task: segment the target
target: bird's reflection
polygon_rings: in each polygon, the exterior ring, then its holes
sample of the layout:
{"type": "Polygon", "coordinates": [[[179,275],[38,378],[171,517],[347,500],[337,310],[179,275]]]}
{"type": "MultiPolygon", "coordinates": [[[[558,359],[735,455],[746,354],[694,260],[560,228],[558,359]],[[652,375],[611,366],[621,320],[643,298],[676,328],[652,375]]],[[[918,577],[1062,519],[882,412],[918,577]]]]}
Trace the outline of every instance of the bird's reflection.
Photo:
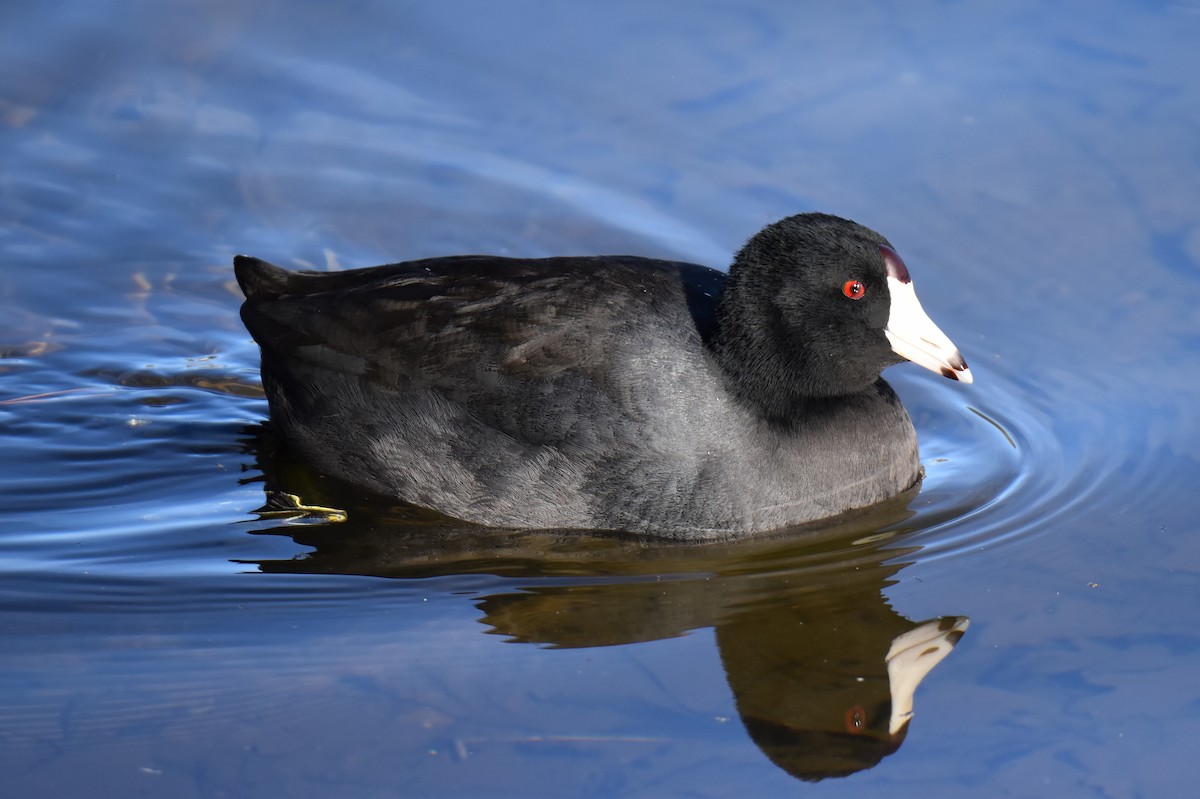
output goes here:
{"type": "Polygon", "coordinates": [[[898,748],[906,737],[916,688],[928,672],[952,650],[969,620],[952,615],[916,623],[894,612],[882,593],[917,548],[900,545],[898,530],[906,517],[911,494],[824,527],[729,543],[675,544],[569,532],[505,531],[470,526],[415,508],[385,504],[320,477],[288,457],[265,426],[257,428],[251,444],[263,473],[268,502],[259,512],[264,517],[285,517],[294,523],[260,531],[286,535],[314,550],[301,559],[257,562],[263,572],[355,574],[403,578],[484,573],[530,580],[517,591],[487,596],[478,602],[484,624],[513,641],[563,648],[618,645],[674,637],[699,628],[714,627],[722,661],[743,725],[763,752],[786,772],[806,781],[846,775],[871,767],[898,748]]]}

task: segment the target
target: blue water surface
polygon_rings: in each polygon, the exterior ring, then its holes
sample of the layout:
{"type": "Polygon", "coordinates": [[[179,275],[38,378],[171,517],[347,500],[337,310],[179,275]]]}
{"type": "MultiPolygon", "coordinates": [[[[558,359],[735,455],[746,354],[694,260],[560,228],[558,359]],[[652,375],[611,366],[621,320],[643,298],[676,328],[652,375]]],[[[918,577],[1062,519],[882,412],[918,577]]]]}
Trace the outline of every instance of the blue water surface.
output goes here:
{"type": "Polygon", "coordinates": [[[0,783],[12,797],[771,796],[1185,796],[1200,779],[1200,421],[1200,5],[1124,2],[700,3],[166,3],[68,0],[52,6],[9,2],[0,25],[0,783]],[[280,451],[265,420],[256,348],[240,324],[230,259],[241,251],[294,267],[334,269],[469,251],[516,255],[632,253],[720,265],[764,223],[807,209],[838,213],[883,232],[904,254],[925,307],[965,353],[977,382],[965,387],[905,364],[886,372],[917,425],[926,477],[920,492],[834,529],[777,540],[696,549],[461,530],[407,508],[366,508],[280,451]],[[960,644],[921,684],[903,745],[834,774],[813,731],[843,720],[843,692],[873,689],[890,642],[925,619],[970,618],[960,644]]]}

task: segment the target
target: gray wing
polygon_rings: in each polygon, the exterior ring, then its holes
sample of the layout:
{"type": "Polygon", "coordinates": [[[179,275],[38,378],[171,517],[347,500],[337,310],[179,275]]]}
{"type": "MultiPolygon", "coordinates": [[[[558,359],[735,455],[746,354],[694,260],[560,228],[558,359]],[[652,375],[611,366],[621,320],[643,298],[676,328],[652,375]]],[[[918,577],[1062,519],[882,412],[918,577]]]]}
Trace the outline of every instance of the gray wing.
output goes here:
{"type": "Polygon", "coordinates": [[[422,260],[357,272],[321,274],[286,273],[291,283],[276,284],[271,291],[249,291],[242,318],[264,351],[264,361],[274,372],[290,372],[300,379],[328,381],[354,377],[385,393],[431,391],[487,424],[532,444],[577,439],[588,425],[620,413],[632,420],[659,414],[678,383],[680,368],[706,369],[706,356],[677,264],[643,259],[560,258],[535,261],[479,257],[422,260]]]}

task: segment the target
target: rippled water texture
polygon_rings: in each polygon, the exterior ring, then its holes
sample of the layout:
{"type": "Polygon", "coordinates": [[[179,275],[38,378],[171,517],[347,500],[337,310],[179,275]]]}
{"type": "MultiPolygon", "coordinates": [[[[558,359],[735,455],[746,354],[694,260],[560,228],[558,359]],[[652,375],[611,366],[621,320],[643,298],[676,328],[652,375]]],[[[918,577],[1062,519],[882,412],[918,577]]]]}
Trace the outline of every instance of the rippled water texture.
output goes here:
{"type": "Polygon", "coordinates": [[[0,776],[4,796],[715,796],[1186,796],[1198,780],[1200,632],[1200,218],[1200,6],[1102,3],[805,4],[764,2],[408,5],[82,3],[6,6],[0,34],[0,776]],[[264,422],[256,349],[239,323],[230,259],[242,251],[295,267],[341,268],[464,251],[522,255],[630,253],[720,264],[763,223],[804,209],[836,212],[884,232],[906,257],[925,308],[965,352],[977,382],[963,387],[906,364],[887,371],[918,427],[926,476],[919,492],[831,525],[747,542],[691,547],[548,533],[489,534],[412,508],[373,504],[290,459],[264,422]]]}

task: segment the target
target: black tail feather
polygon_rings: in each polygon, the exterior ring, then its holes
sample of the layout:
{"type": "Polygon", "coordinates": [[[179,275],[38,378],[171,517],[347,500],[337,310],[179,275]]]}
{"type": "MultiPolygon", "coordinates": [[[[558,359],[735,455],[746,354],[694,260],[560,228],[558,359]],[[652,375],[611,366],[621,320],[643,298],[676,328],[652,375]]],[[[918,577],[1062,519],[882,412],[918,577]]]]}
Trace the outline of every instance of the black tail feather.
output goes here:
{"type": "Polygon", "coordinates": [[[292,272],[260,259],[243,255],[235,255],[234,260],[234,268],[237,281],[247,299],[280,295],[287,292],[292,272]]]}

